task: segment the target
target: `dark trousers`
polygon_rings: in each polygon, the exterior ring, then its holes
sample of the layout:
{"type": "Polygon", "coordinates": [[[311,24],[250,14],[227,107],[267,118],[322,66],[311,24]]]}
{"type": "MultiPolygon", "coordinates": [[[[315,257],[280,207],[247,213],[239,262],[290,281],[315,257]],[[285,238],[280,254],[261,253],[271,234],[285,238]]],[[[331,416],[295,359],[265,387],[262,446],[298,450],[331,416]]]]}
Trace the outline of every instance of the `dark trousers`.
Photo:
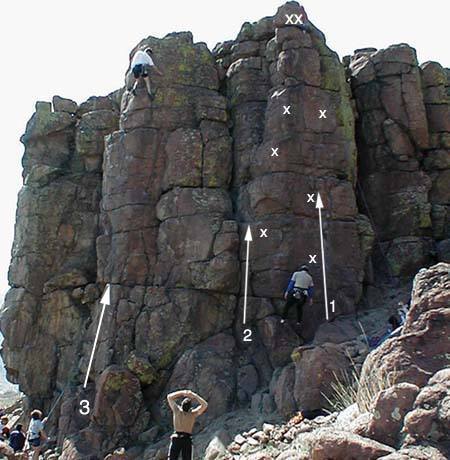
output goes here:
{"type": "Polygon", "coordinates": [[[296,308],[297,318],[297,322],[301,323],[303,312],[303,305],[305,304],[307,297],[306,295],[302,293],[300,299],[295,298],[293,294],[293,292],[292,292],[290,293],[289,293],[284,307],[282,317],[285,319],[287,319],[288,314],[291,307],[295,306],[296,308]]]}
{"type": "Polygon", "coordinates": [[[180,452],[182,460],[192,460],[192,440],[191,436],[175,434],[171,436],[171,441],[169,449],[168,460],[178,460],[180,452]]]}

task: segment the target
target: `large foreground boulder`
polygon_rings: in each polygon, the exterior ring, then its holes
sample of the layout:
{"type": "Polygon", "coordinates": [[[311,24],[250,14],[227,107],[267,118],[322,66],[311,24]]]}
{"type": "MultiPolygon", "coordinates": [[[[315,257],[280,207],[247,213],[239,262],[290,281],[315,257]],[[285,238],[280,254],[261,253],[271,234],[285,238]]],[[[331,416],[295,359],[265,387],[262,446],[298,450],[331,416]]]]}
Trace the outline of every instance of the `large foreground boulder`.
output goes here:
{"type": "Polygon", "coordinates": [[[315,438],[313,442],[310,457],[313,460],[327,460],[331,459],[336,460],[374,460],[379,458],[394,451],[392,448],[377,442],[357,435],[338,431],[324,430],[315,433],[315,438]]]}
{"type": "Polygon", "coordinates": [[[423,443],[432,442],[445,444],[450,442],[450,369],[445,369],[438,372],[431,378],[426,386],[422,388],[414,404],[414,409],[405,416],[405,431],[408,436],[407,442],[412,443],[423,443]]]}
{"type": "Polygon", "coordinates": [[[387,340],[378,348],[369,355],[363,367],[361,379],[362,387],[371,386],[373,381],[389,378],[392,383],[401,382],[408,382],[420,387],[424,386],[433,374],[449,364],[450,336],[450,264],[440,263],[426,270],[421,270],[415,279],[410,310],[407,314],[406,321],[399,336],[387,340]],[[416,350],[421,350],[419,355],[416,350]]]}
{"type": "Polygon", "coordinates": [[[373,412],[367,430],[367,436],[380,442],[394,447],[397,445],[400,432],[403,426],[403,420],[406,414],[412,407],[416,396],[420,389],[415,385],[404,382],[400,383],[380,392],[375,402],[373,412]]]}

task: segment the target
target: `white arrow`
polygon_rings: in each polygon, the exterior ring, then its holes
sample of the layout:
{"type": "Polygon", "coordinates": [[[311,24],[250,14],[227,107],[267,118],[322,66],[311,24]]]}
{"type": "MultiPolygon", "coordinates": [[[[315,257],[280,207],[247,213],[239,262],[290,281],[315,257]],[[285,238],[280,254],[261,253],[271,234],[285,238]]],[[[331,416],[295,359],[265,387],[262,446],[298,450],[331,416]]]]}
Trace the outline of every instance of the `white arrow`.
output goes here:
{"type": "Polygon", "coordinates": [[[324,292],[325,302],[325,310],[326,320],[329,321],[328,299],[326,273],[325,257],[324,250],[323,228],[322,223],[322,216],[321,212],[324,207],[323,202],[320,195],[318,192],[316,202],[316,209],[318,209],[319,215],[320,236],[321,248],[322,267],[323,273],[324,292]]]}
{"type": "Polygon", "coordinates": [[[84,388],[86,388],[93,360],[96,348],[101,327],[106,307],[110,305],[110,285],[108,284],[105,289],[104,293],[100,301],[102,305],[102,309],[97,330],[92,350],[88,367],[87,372],[84,383],[84,388]]]}
{"type": "Polygon", "coordinates": [[[245,237],[245,241],[247,242],[246,255],[245,277],[244,298],[244,303],[243,322],[244,326],[246,324],[247,312],[247,304],[248,286],[249,264],[249,258],[250,244],[253,240],[251,231],[250,226],[248,226],[245,237]]]}

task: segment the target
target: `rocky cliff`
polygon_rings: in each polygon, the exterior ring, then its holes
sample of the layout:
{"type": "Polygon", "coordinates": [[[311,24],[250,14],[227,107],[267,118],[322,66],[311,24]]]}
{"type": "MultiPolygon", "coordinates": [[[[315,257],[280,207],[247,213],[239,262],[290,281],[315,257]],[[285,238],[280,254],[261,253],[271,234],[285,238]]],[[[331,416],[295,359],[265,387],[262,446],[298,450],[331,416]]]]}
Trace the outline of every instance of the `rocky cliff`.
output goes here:
{"type": "Polygon", "coordinates": [[[422,271],[416,276],[411,308],[407,315],[405,324],[396,334],[371,353],[365,361],[358,387],[357,401],[342,411],[310,420],[297,415],[284,425],[263,424],[236,436],[226,449],[216,437],[206,450],[208,459],[227,460],[234,458],[264,460],[275,458],[279,460],[345,460],[349,459],[422,460],[430,459],[441,460],[448,459],[450,454],[450,375],[448,351],[450,347],[450,310],[449,306],[450,286],[450,265],[441,263],[422,271]]]}
{"type": "Polygon", "coordinates": [[[273,16],[243,26],[236,40],[219,44],[212,52],[202,43],[193,43],[191,33],[172,33],[161,39],[146,37],[136,48],[151,46],[164,75],[152,77],[156,97],[150,101],[143,86],[131,95],[132,76],[127,72],[125,87],[105,97],[94,97],[81,104],[55,96],[52,103],[38,102],[24,134],[24,185],[19,196],[16,227],[9,278],[11,288],[6,297],[0,326],[5,337],[2,353],[10,380],[18,384],[32,405],[48,410],[63,391],[51,423],[68,458],[87,458],[129,443],[152,428],[152,439],[169,429],[170,418],[164,396],[172,390],[187,386],[201,393],[211,404],[200,428],[224,414],[251,406],[255,412],[292,412],[309,404],[313,410],[322,404],[320,381],[313,399],[304,397],[305,361],[312,367],[331,355],[334,366],[346,359],[331,346],[302,350],[291,359],[293,349],[312,337],[324,318],[319,220],[315,203],[319,192],[322,199],[329,300],[335,300],[335,316],[351,314],[386,282],[404,283],[421,266],[450,258],[450,184],[448,71],[435,62],[419,66],[413,48],[402,44],[383,50],[360,50],[342,62],[326,44],[325,37],[311,22],[303,29],[286,19],[302,14],[298,3],[288,2],[273,16]],[[307,307],[301,331],[279,321],[284,289],[291,272],[301,263],[309,263],[316,282],[315,304],[307,307]],[[112,305],[107,309],[87,389],[82,388],[101,310],[98,301],[105,285],[110,284],[112,305]],[[248,226],[252,229],[247,324],[242,326],[246,243],[243,237],[248,226]],[[89,415],[80,414],[80,400],[90,401],[89,415]],[[250,329],[252,341],[244,341],[244,329],[250,329]],[[290,399],[279,393],[279,388],[289,389],[290,399]]]}

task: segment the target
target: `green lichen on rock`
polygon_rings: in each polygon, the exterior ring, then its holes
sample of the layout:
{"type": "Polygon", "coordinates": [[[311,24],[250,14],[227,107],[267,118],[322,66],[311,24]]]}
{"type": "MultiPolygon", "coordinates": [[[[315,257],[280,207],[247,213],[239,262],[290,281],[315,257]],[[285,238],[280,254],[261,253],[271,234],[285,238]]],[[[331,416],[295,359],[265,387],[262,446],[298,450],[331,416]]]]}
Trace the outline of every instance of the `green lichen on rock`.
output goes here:
{"type": "Polygon", "coordinates": [[[291,353],[291,358],[293,362],[297,362],[301,359],[302,355],[301,350],[297,349],[293,349],[295,350],[291,353]]]}
{"type": "Polygon", "coordinates": [[[321,33],[318,29],[314,29],[314,31],[311,35],[311,37],[312,43],[314,48],[318,50],[320,55],[323,56],[330,56],[332,55],[332,51],[330,49],[326,44],[325,37],[322,32],[321,33]]]}
{"type": "Polygon", "coordinates": [[[419,207],[418,226],[423,229],[427,229],[432,227],[431,212],[431,208],[429,204],[425,204],[425,205],[419,207]]]}
{"type": "Polygon", "coordinates": [[[164,344],[166,349],[164,353],[163,353],[158,361],[157,366],[159,369],[163,369],[168,368],[174,359],[175,357],[174,350],[178,344],[169,342],[164,344]]]}
{"type": "Polygon", "coordinates": [[[242,26],[240,31],[237,38],[243,41],[246,40],[250,40],[253,38],[254,32],[254,25],[249,22],[245,22],[242,26]]]}
{"type": "Polygon", "coordinates": [[[345,78],[345,73],[344,68],[335,56],[321,56],[321,69],[322,79],[321,86],[325,89],[335,91],[339,91],[345,88],[347,84],[345,78]]]}
{"type": "Polygon", "coordinates": [[[41,101],[36,103],[36,111],[28,123],[26,133],[22,136],[21,140],[24,144],[34,137],[42,137],[54,132],[62,131],[74,125],[75,121],[74,117],[70,114],[65,112],[53,112],[51,102],[43,102],[41,101]]]}
{"type": "Polygon", "coordinates": [[[375,239],[375,234],[369,219],[364,214],[358,214],[356,221],[358,230],[358,234],[360,239],[360,243],[361,251],[365,261],[371,254],[375,239]]]}
{"type": "Polygon", "coordinates": [[[119,392],[128,384],[129,380],[128,375],[124,372],[115,372],[109,374],[107,380],[104,385],[104,390],[107,392],[119,392]]]}
{"type": "Polygon", "coordinates": [[[127,367],[133,374],[137,376],[139,380],[142,385],[149,385],[155,381],[158,375],[157,372],[145,356],[139,355],[135,352],[131,352],[129,356],[126,363],[127,367]]]}
{"type": "Polygon", "coordinates": [[[336,110],[336,118],[339,125],[343,127],[345,139],[353,141],[355,137],[355,133],[354,116],[352,108],[350,103],[345,97],[341,97],[340,102],[336,110]]]}

